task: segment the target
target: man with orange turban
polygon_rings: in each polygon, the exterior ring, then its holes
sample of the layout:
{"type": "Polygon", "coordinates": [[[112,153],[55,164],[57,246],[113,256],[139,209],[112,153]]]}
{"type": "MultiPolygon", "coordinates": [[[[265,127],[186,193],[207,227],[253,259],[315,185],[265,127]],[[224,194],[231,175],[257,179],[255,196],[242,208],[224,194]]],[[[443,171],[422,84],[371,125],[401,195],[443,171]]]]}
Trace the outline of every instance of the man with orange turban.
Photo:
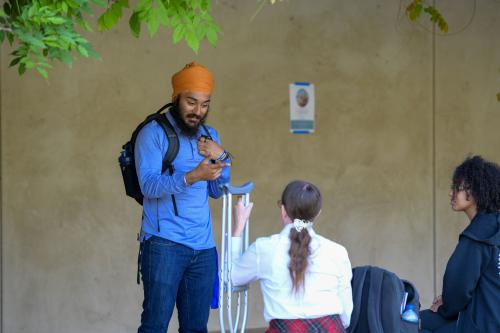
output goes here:
{"type": "Polygon", "coordinates": [[[175,304],[178,310],[179,332],[207,332],[207,324],[214,285],[217,274],[217,256],[212,231],[212,225],[208,197],[217,198],[222,195],[219,186],[230,181],[230,156],[222,147],[216,130],[204,124],[207,117],[214,84],[213,76],[208,69],[196,63],[190,63],[172,76],[172,105],[166,115],[168,121],[173,125],[179,140],[179,151],[173,163],[173,172],[162,172],[162,162],[170,143],[163,129],[155,120],[142,128],[137,136],[134,153],[139,183],[144,196],[144,209],[140,236],[141,246],[139,258],[144,291],[143,310],[138,333],[166,333],[175,304]]]}

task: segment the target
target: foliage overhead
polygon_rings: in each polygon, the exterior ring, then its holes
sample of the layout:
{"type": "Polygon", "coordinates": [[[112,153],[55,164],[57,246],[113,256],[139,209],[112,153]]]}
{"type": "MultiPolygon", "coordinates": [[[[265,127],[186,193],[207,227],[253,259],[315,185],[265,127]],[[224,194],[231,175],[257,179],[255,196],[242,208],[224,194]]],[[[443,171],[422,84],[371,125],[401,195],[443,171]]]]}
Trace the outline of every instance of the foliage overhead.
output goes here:
{"type": "Polygon", "coordinates": [[[406,7],[406,13],[408,17],[411,21],[416,21],[420,17],[423,12],[429,15],[430,19],[433,23],[438,25],[438,26],[442,32],[448,32],[448,24],[445,20],[441,14],[434,6],[426,4],[423,0],[412,0],[410,4],[406,7]]]}
{"type": "MultiPolygon", "coordinates": [[[[75,56],[100,58],[98,54],[94,52],[90,43],[79,31],[89,33],[94,32],[88,19],[93,16],[93,8],[102,8],[102,13],[97,20],[97,30],[103,32],[112,29],[128,11],[129,16],[128,23],[133,36],[139,37],[143,26],[145,26],[150,37],[154,36],[162,26],[171,32],[173,45],[183,40],[197,54],[201,42],[206,39],[213,47],[217,45],[221,30],[211,15],[212,0],[137,0],[131,7],[128,0],[80,0],[5,0],[0,11],[0,42],[8,41],[13,48],[10,66],[18,66],[18,71],[21,76],[27,69],[35,69],[46,79],[52,61],[60,61],[71,67],[75,56]]],[[[411,0],[406,9],[406,13],[410,20],[417,21],[423,12],[429,16],[431,21],[444,32],[448,32],[448,24],[437,9],[421,0],[411,0]]],[[[273,5],[284,0],[257,0],[260,4],[256,15],[265,4],[273,5]]]]}
{"type": "MultiPolygon", "coordinates": [[[[173,31],[172,37],[172,41],[175,45],[183,39],[194,52],[198,52],[201,41],[206,38],[211,45],[216,46],[221,31],[210,14],[211,8],[211,0],[138,0],[134,8],[131,9],[132,13],[129,19],[129,24],[132,34],[136,37],[140,36],[142,23],[146,24],[149,35],[153,37],[161,26],[163,26],[173,31]]],[[[128,0],[115,0],[98,19],[98,27],[99,31],[105,31],[114,27],[123,15],[123,11],[129,8],[128,0]]]]}
{"type": "Polygon", "coordinates": [[[10,66],[18,65],[18,71],[21,76],[28,69],[35,68],[44,78],[48,76],[47,69],[53,67],[49,64],[49,60],[57,60],[71,66],[73,61],[73,54],[78,54],[84,57],[99,57],[92,49],[91,44],[76,29],[76,24],[84,31],[93,31],[85,17],[92,13],[91,4],[106,6],[101,0],[64,0],[60,1],[42,0],[29,1],[23,0],[10,0],[5,2],[0,10],[0,43],[7,39],[12,47],[15,42],[17,47],[11,54],[12,58],[10,66]]]}
{"type": "MultiPolygon", "coordinates": [[[[140,37],[142,24],[146,26],[150,37],[154,36],[160,27],[164,27],[172,32],[172,43],[176,44],[183,40],[197,54],[201,43],[205,38],[213,47],[217,45],[221,30],[210,14],[212,0],[137,0],[134,7],[130,9],[129,0],[58,0],[5,0],[0,10],[0,44],[7,40],[14,49],[11,53],[10,67],[17,66],[19,75],[24,74],[27,69],[36,69],[41,76],[48,79],[48,69],[52,68],[51,61],[59,61],[71,67],[75,56],[101,58],[93,50],[89,41],[78,31],[94,32],[87,18],[92,17],[95,6],[104,10],[97,21],[98,31],[103,32],[115,27],[126,11],[130,11],[129,26],[133,36],[140,37]]],[[[441,31],[448,32],[448,24],[437,9],[423,0],[411,0],[406,9],[406,15],[413,22],[417,21],[423,13],[427,14],[432,22],[438,26],[441,31]]],[[[279,0],[257,0],[260,4],[251,21],[267,3],[273,5],[279,0]]],[[[500,92],[496,98],[500,102],[500,92]]]]}
{"type": "Polygon", "coordinates": [[[211,16],[211,0],[138,0],[131,9],[128,0],[111,0],[107,3],[103,0],[6,0],[0,10],[0,43],[8,41],[13,49],[10,66],[18,66],[18,71],[21,76],[28,69],[36,69],[43,77],[48,78],[48,69],[52,67],[51,61],[60,61],[71,67],[75,56],[100,58],[98,54],[93,51],[90,42],[78,31],[94,32],[88,19],[93,16],[93,8],[103,8],[103,12],[97,20],[97,31],[106,31],[116,26],[126,10],[130,10],[129,25],[133,36],[139,37],[142,24],[146,25],[150,36],[154,36],[162,25],[172,31],[172,40],[175,45],[183,39],[194,52],[198,52],[201,41],[205,39],[212,45],[216,45],[221,31],[211,16]]]}

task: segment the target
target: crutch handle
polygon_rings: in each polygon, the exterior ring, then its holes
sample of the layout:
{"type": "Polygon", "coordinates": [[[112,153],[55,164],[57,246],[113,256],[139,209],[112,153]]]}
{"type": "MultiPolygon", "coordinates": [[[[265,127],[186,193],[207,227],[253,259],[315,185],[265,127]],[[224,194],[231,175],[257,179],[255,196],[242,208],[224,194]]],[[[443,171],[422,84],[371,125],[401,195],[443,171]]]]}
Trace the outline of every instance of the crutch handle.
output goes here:
{"type": "Polygon", "coordinates": [[[240,186],[235,186],[228,183],[221,185],[220,185],[222,189],[233,195],[242,195],[250,193],[253,190],[254,186],[253,182],[248,182],[240,186]]]}

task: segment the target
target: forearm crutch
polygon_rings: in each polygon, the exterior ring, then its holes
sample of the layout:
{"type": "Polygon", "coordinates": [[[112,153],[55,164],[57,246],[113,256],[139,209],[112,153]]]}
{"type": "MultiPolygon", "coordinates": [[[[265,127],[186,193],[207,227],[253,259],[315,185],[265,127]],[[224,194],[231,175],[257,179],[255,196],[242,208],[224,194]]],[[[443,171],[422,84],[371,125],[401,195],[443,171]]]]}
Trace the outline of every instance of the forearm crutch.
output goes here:
{"type": "MultiPolygon", "coordinates": [[[[232,195],[241,195],[245,206],[249,204],[250,194],[254,186],[252,182],[247,183],[238,187],[227,184],[221,186],[223,193],[222,228],[221,249],[220,270],[219,279],[219,314],[221,333],[226,333],[225,328],[224,311],[227,311],[227,320],[229,332],[232,333],[238,332],[238,328],[241,310],[241,297],[243,293],[243,315],[239,332],[244,333],[247,320],[248,308],[248,285],[240,286],[232,286],[231,277],[232,261],[231,254],[232,244],[231,240],[232,234],[232,195]],[[237,299],[235,317],[233,322],[232,301],[232,293],[237,294],[237,299]],[[226,310],[224,307],[224,294],[226,294],[226,310]]],[[[249,222],[248,220],[243,233],[243,251],[247,250],[249,243],[249,222]]]]}

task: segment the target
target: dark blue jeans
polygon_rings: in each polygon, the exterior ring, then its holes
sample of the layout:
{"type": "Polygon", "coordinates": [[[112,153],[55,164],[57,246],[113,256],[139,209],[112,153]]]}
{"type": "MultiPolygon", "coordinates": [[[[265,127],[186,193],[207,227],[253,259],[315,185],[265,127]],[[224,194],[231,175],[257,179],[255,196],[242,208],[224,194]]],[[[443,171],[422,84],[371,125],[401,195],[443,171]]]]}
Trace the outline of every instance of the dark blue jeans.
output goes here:
{"type": "Polygon", "coordinates": [[[141,265],[141,272],[144,290],[143,311],[141,317],[141,324],[137,333],[166,333],[172,314],[174,305],[177,305],[180,333],[197,332],[206,333],[214,280],[216,272],[216,252],[215,248],[204,250],[195,250],[180,244],[158,237],[153,236],[144,242],[142,246],[141,265]]]}

